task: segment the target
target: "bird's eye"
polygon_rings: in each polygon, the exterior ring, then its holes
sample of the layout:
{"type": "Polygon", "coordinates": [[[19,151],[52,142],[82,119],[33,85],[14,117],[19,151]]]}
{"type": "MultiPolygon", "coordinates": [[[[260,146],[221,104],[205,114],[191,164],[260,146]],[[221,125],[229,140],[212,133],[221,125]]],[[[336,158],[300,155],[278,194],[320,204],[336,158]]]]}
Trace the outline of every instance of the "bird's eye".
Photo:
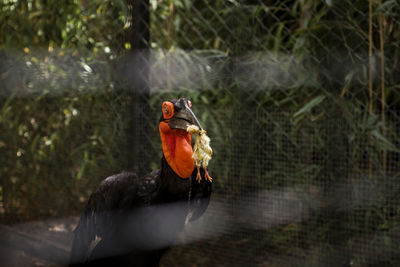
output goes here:
{"type": "Polygon", "coordinates": [[[189,99],[187,102],[190,109],[192,107],[192,103],[189,99]]]}
{"type": "Polygon", "coordinates": [[[164,119],[171,119],[174,114],[174,105],[173,103],[169,101],[165,101],[164,103],[163,101],[162,110],[164,119]]]}

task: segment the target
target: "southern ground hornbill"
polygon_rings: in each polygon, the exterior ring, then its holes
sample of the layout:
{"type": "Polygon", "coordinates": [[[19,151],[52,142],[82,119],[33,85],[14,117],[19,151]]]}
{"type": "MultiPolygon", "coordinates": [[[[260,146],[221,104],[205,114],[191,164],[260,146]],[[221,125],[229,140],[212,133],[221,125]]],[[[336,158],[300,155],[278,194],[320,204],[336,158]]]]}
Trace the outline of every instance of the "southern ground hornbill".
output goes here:
{"type": "Polygon", "coordinates": [[[162,114],[159,124],[159,130],[162,142],[163,156],[161,160],[161,168],[141,177],[131,172],[125,172],[111,176],[102,181],[100,185],[90,197],[76,229],[71,254],[71,266],[158,266],[161,257],[171,244],[187,222],[194,220],[203,214],[208,205],[211,192],[211,180],[205,168],[195,168],[191,143],[191,135],[187,130],[189,125],[201,126],[191,109],[191,102],[182,98],[178,100],[165,101],[162,106],[162,114]],[[203,179],[198,181],[198,170],[203,179]]]}

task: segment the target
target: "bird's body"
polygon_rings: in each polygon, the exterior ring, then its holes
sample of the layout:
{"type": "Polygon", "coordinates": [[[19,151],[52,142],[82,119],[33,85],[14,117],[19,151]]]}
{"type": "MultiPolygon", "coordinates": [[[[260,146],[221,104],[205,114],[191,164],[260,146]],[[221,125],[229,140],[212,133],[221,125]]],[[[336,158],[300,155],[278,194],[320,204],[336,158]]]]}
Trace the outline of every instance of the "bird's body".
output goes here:
{"type": "MultiPolygon", "coordinates": [[[[164,154],[161,161],[161,168],[142,177],[138,177],[135,173],[125,172],[106,178],[90,197],[75,232],[75,237],[71,253],[71,266],[157,266],[163,253],[173,242],[186,223],[197,218],[203,214],[208,205],[211,192],[211,182],[207,180],[199,182],[196,179],[199,169],[195,168],[193,161],[186,158],[194,153],[187,146],[190,142],[190,134],[171,128],[164,130],[167,124],[160,119],[160,133],[162,138],[164,154]],[[179,158],[170,152],[180,153],[179,158]],[[171,146],[172,141],[175,146],[171,146]],[[179,143],[183,147],[178,147],[179,143]]],[[[203,169],[200,175],[204,175],[203,169]]]]}

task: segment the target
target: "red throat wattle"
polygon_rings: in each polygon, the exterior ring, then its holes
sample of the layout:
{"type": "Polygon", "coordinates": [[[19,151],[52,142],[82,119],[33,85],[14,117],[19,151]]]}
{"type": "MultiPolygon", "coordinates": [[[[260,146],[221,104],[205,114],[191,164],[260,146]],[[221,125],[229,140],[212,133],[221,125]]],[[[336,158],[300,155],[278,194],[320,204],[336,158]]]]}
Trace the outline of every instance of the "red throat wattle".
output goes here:
{"type": "Polygon", "coordinates": [[[193,152],[191,144],[191,134],[183,130],[175,129],[171,129],[167,122],[160,122],[159,126],[159,130],[161,138],[164,157],[169,165],[173,170],[176,174],[182,178],[189,178],[193,172],[195,164],[193,157],[192,159],[193,152]]]}

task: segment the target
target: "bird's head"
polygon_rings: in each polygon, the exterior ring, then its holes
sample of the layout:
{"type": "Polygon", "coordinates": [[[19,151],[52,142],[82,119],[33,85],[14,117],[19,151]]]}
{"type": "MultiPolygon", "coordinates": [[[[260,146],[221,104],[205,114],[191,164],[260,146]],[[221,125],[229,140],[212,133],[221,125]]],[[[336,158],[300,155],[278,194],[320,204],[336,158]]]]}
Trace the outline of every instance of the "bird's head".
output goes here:
{"type": "Polygon", "coordinates": [[[168,164],[176,174],[182,178],[189,178],[194,170],[194,159],[192,158],[193,152],[191,144],[191,134],[187,132],[188,125],[195,125],[202,129],[201,125],[191,109],[191,102],[183,98],[179,98],[181,99],[164,101],[162,105],[162,113],[159,124],[159,128],[164,156],[168,164]]]}

